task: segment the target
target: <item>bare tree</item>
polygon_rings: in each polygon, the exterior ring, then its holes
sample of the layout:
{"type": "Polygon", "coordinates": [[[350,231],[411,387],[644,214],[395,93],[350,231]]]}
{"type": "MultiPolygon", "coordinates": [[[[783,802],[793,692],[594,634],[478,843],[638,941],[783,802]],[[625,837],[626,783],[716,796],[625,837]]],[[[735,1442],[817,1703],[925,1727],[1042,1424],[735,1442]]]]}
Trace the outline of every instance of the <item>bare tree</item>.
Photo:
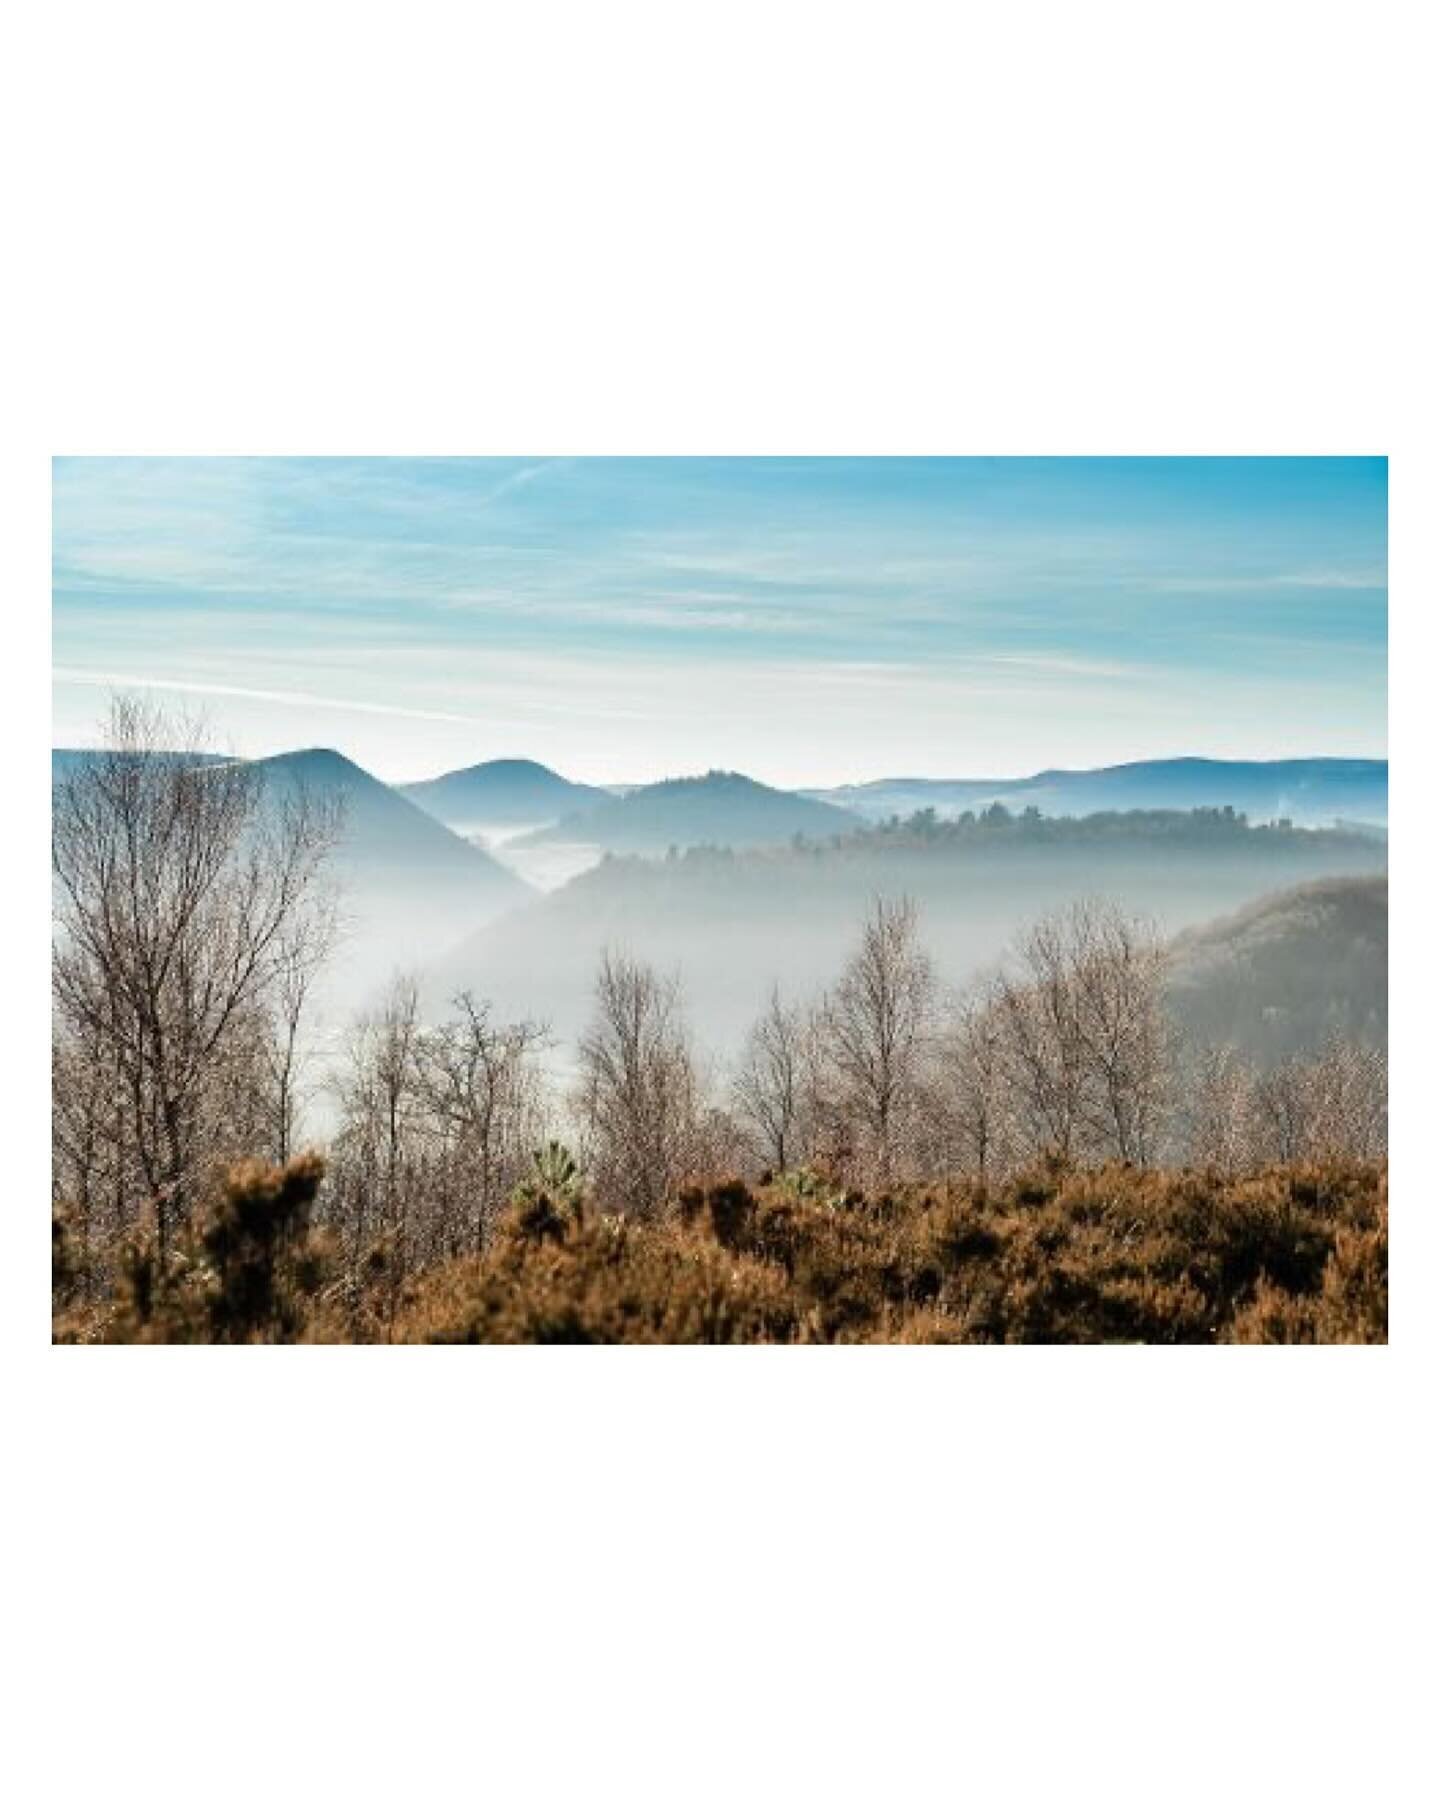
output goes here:
{"type": "Polygon", "coordinates": [[[270,1138],[275,1159],[283,1165],[294,1154],[299,1124],[304,1057],[302,1029],[314,982],[334,946],[339,929],[334,893],[317,889],[312,902],[288,918],[277,935],[272,1007],[273,1025],[264,1046],[270,1138]]]}
{"type": "Polygon", "coordinates": [[[962,1170],[987,1180],[1007,1166],[1013,1141],[1012,1100],[1007,1080],[1003,1033],[1004,1017],[993,982],[964,997],[954,1006],[938,1041],[938,1106],[943,1134],[949,1146],[946,1173],[953,1158],[962,1170]]]}
{"type": "Polygon", "coordinates": [[[846,1104],[862,1126],[869,1171],[882,1186],[896,1176],[903,1137],[918,1098],[933,996],[932,964],[917,943],[917,912],[913,901],[877,898],[863,928],[861,943],[829,997],[824,1014],[828,1046],[846,1104]]]}
{"type": "Polygon", "coordinates": [[[1085,1076],[1082,1040],[1063,922],[1055,917],[1040,920],[1021,939],[1018,952],[1020,973],[1003,973],[996,982],[995,1007],[1001,1027],[1006,1081],[1013,1097],[1015,1116],[1023,1145],[1030,1154],[1069,1158],[1080,1148],[1085,1076]]]}
{"type": "Polygon", "coordinates": [[[413,977],[398,976],[377,1008],[359,1017],[349,1036],[346,1068],[336,1085],[343,1119],[332,1146],[321,1214],[340,1234],[353,1273],[372,1252],[382,1248],[393,1299],[406,1273],[449,1257],[482,1251],[504,1201],[527,1173],[546,1132],[544,1080],[536,1058],[546,1033],[534,1022],[503,1023],[494,1019],[489,1006],[465,992],[455,999],[449,1019],[428,1029],[422,1021],[419,990],[413,977]]]}
{"type": "Polygon", "coordinates": [[[103,1061],[86,1054],[73,1039],[57,1033],[52,1044],[52,1195],[54,1207],[79,1242],[77,1264],[81,1280],[88,1286],[95,1264],[95,1243],[119,1235],[126,1227],[128,1193],[117,1177],[117,1147],[123,1139],[117,1107],[118,1092],[103,1061]]]}
{"type": "Polygon", "coordinates": [[[353,1264],[376,1237],[392,1241],[394,1266],[403,1272],[415,1243],[414,1223],[424,1176],[425,1138],[419,1056],[421,1034],[418,989],[413,977],[397,975],[381,1003],[358,1020],[348,1042],[347,1067],[337,1082],[343,1122],[334,1142],[323,1216],[340,1227],[353,1264]]]}
{"type": "Polygon", "coordinates": [[[1164,952],[1154,927],[1104,902],[1083,902],[1072,908],[1067,921],[1075,1023],[1086,1080],[1082,1088],[1091,1143],[1105,1155],[1146,1166],[1158,1153],[1165,1109],[1169,1045],[1163,993],[1164,952]]]}
{"type": "Polygon", "coordinates": [[[57,785],[53,804],[52,855],[57,917],[51,969],[56,1025],[69,1064],[82,1057],[94,1078],[115,1084],[117,1102],[110,1110],[111,1148],[132,1208],[143,1198],[153,1203],[162,1254],[174,1223],[193,1201],[213,1140],[235,1108],[223,1080],[237,1046],[272,1000],[281,935],[306,905],[336,827],[334,815],[300,790],[281,800],[267,794],[253,765],[206,758],[203,734],[193,726],[176,730],[162,714],[136,699],[117,699],[112,705],[106,746],[57,785]]]}
{"type": "Polygon", "coordinates": [[[1169,1045],[1163,993],[1164,956],[1154,929],[1103,902],[1089,901],[1040,920],[1019,939],[1016,971],[1003,974],[996,983],[993,1009],[1000,1027],[1005,1071],[1022,1143],[1029,1152],[1069,1159],[1089,1153],[1145,1164],[1158,1155],[1165,1115],[1169,1045]]]}
{"type": "Polygon", "coordinates": [[[697,1078],[682,1018],[678,983],[619,953],[605,952],[596,984],[594,1020],[580,1043],[580,1111],[597,1190],[613,1205],[652,1216],[663,1208],[690,1173],[695,1156],[698,1115],[697,1078]]]}
{"type": "Polygon", "coordinates": [[[1312,1079],[1315,1112],[1310,1152],[1322,1157],[1371,1159],[1386,1154],[1388,1135],[1388,1069],[1385,1051],[1332,1035],[1315,1064],[1312,1079]]]}
{"type": "Polygon", "coordinates": [[[1184,1115],[1185,1152],[1191,1162],[1225,1176],[1237,1174],[1253,1159],[1253,1124],[1255,1108],[1255,1073],[1229,1045],[1207,1046],[1192,1058],[1187,1073],[1184,1115]]]}
{"type": "Polygon", "coordinates": [[[1256,1161],[1296,1161],[1304,1159],[1311,1149],[1314,1132],[1315,1093],[1312,1067],[1305,1059],[1296,1055],[1259,1075],[1254,1086],[1253,1140],[1256,1161]]]}
{"type": "Polygon", "coordinates": [[[734,1084],[735,1103],[745,1126],[755,1139],[765,1160],[778,1172],[789,1168],[800,1149],[804,1134],[808,1077],[805,1014],[783,1002],[777,985],[771,991],[766,1010],[751,1028],[734,1084]]]}
{"type": "Polygon", "coordinates": [[[848,1086],[836,1064],[829,1035],[829,996],[800,1015],[798,1044],[801,1093],[799,1120],[802,1130],[797,1156],[802,1163],[834,1180],[842,1180],[859,1167],[861,1156],[861,1133],[850,1109],[848,1086]]]}
{"type": "Polygon", "coordinates": [[[502,1202],[519,1181],[544,1135],[544,1104],[536,1053],[547,1037],[543,1026],[529,1019],[507,1024],[494,1021],[489,1007],[465,991],[454,999],[452,1020],[420,1036],[417,1047],[420,1090],[428,1125],[439,1135],[443,1164],[435,1180],[457,1195],[460,1205],[448,1208],[444,1252],[453,1253],[464,1243],[479,1253],[502,1202]],[[453,1235],[452,1221],[460,1225],[460,1238],[453,1235]]]}
{"type": "Polygon", "coordinates": [[[1254,1153],[1257,1160],[1289,1161],[1353,1157],[1368,1158],[1385,1154],[1387,1134],[1387,1074],[1384,1053],[1332,1037],[1317,1058],[1292,1057],[1257,1077],[1254,1092],[1254,1153]]]}

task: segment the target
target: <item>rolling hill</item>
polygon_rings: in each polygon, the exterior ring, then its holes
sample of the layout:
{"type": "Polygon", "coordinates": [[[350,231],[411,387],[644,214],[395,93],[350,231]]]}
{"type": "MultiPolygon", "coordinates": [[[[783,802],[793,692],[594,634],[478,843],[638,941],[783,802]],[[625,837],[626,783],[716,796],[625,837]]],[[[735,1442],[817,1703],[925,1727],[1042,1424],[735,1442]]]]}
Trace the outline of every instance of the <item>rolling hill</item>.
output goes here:
{"type": "Polygon", "coordinates": [[[705,845],[738,848],[787,842],[795,837],[828,838],[851,830],[858,821],[854,815],[834,805],[767,786],[735,772],[713,771],[703,776],[667,780],[612,797],[531,837],[530,843],[585,842],[610,851],[649,854],[705,845]]]}
{"type": "Polygon", "coordinates": [[[395,791],[453,830],[478,833],[495,826],[541,826],[564,817],[576,815],[611,798],[605,789],[569,781],[541,763],[525,760],[492,760],[421,782],[402,784],[395,791]]]}
{"type": "Polygon", "coordinates": [[[268,793],[277,797],[302,790],[321,799],[336,799],[342,807],[342,829],[330,863],[347,929],[340,960],[348,977],[340,983],[348,995],[371,987],[395,965],[415,966],[442,953],[452,943],[528,897],[527,885],[477,846],[461,838],[343,755],[328,749],[308,749],[256,760],[268,793]]]}
{"type": "Polygon", "coordinates": [[[502,1012],[543,1017],[561,1039],[572,1044],[588,1015],[595,970],[602,948],[621,947],[682,976],[695,1026],[707,1044],[733,1051],[776,978],[794,995],[815,990],[838,972],[874,894],[909,894],[921,904],[923,934],[945,979],[960,982],[995,962],[1023,924],[1073,898],[1102,893],[1155,920],[1167,933],[1198,924],[1279,888],[1326,875],[1375,873],[1385,868],[1385,843],[1352,833],[1259,827],[1219,814],[1133,813],[1053,820],[998,816],[952,825],[862,829],[838,840],[748,850],[696,849],[668,858],[612,857],[531,906],[479,931],[436,964],[429,982],[440,999],[467,985],[495,1001],[502,1012]]]}
{"type": "Polygon", "coordinates": [[[254,762],[271,793],[303,790],[342,802],[344,823],[335,859],[365,881],[404,879],[407,883],[438,882],[443,892],[455,891],[504,903],[523,896],[523,886],[514,875],[339,752],[320,748],[283,753],[254,762]]]}
{"type": "Polygon", "coordinates": [[[1263,1065],[1319,1046],[1331,1032],[1378,1047],[1386,1042],[1388,1019],[1388,877],[1382,875],[1314,881],[1271,894],[1236,912],[1183,933],[1175,942],[1171,992],[1177,1019],[1197,1042],[1232,1044],[1263,1065]]]}

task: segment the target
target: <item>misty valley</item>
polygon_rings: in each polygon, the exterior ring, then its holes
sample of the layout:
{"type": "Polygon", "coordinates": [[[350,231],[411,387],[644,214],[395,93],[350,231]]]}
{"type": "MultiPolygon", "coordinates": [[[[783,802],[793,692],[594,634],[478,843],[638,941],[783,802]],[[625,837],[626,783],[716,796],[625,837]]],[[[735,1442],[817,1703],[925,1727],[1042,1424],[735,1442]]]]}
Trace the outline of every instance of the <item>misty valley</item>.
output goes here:
{"type": "Polygon", "coordinates": [[[1039,1257],[1048,1279],[1087,1247],[1075,1182],[1111,1182],[1104,1206],[1135,1214],[1144,1255],[1169,1212],[1229,1215],[1235,1182],[1276,1180],[1275,1165],[1328,1167],[1314,1268],[1331,1267],[1336,1230],[1377,1230],[1375,1160],[1385,1145],[1387,782],[1384,762],[1157,762],[996,783],[967,778],[787,792],[729,771],[614,788],[573,782],[533,761],[490,762],[391,787],[333,749],[240,760],[170,741],[161,715],[119,702],[108,748],[53,752],[57,927],[56,1157],[63,1335],[441,1337],[1013,1340],[1038,1334],[1243,1339],[1378,1330],[1373,1301],[1243,1261],[1178,1308],[1168,1278],[1144,1301],[1136,1268],[1104,1269],[1094,1312],[1015,1308],[1039,1257]],[[812,1300],[863,1218],[870,1287],[844,1302],[798,1305],[794,1257],[763,1240],[798,1225],[819,1231],[804,1289],[812,1300]],[[219,1242],[266,1294],[226,1325],[176,1268],[219,1242]],[[912,1292],[888,1264],[966,1215],[992,1249],[941,1260],[912,1292]],[[790,1255],[785,1292],[729,1308],[737,1273],[768,1279],[790,1255]]]}

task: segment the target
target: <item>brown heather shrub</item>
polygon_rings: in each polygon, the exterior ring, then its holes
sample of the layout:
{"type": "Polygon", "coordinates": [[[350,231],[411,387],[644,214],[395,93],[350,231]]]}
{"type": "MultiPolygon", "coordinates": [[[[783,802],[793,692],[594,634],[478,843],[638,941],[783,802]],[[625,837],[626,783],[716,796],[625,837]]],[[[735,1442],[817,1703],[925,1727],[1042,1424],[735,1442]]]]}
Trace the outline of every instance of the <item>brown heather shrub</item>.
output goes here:
{"type": "Polygon", "coordinates": [[[1378,1221],[1367,1227],[1340,1227],[1335,1234],[1332,1252],[1325,1265],[1318,1296],[1301,1298],[1262,1277],[1250,1302],[1237,1312],[1224,1340],[1243,1343],[1384,1344],[1388,1338],[1388,1230],[1384,1197],[1380,1199],[1378,1221]]]}
{"type": "Polygon", "coordinates": [[[608,1215],[570,1223],[562,1240],[521,1231],[507,1233],[492,1255],[452,1265],[418,1283],[399,1321],[400,1335],[409,1340],[436,1342],[635,1343],[755,1343],[789,1340],[795,1330],[784,1277],[777,1268],[730,1253],[712,1238],[668,1222],[654,1224],[608,1215]]]}
{"type": "Polygon", "coordinates": [[[601,1212],[572,1193],[557,1200],[540,1182],[518,1189],[485,1250],[403,1277],[379,1245],[360,1269],[334,1281],[325,1244],[307,1223],[319,1170],[313,1162],[238,1169],[174,1258],[162,1269],[152,1243],[131,1250],[116,1299],[103,1309],[66,1296],[84,1291],[64,1228],[57,1230],[56,1338],[64,1340],[649,1343],[1301,1343],[1384,1343],[1387,1329],[1387,1182],[1384,1162],[1283,1166],[1231,1180],[1214,1173],[1043,1165],[1000,1185],[968,1181],[863,1195],[802,1172],[754,1188],[736,1181],[685,1190],[655,1219],[601,1212]]]}
{"type": "Polygon", "coordinates": [[[144,1220],[122,1247],[116,1293],[108,1303],[73,1310],[57,1318],[56,1341],[207,1343],[295,1342],[322,1334],[327,1313],[321,1294],[332,1261],[327,1238],[311,1228],[310,1217],[325,1167],[319,1156],[301,1155],[281,1168],[245,1161],[230,1169],[220,1188],[179,1237],[164,1248],[153,1217],[144,1220]]]}

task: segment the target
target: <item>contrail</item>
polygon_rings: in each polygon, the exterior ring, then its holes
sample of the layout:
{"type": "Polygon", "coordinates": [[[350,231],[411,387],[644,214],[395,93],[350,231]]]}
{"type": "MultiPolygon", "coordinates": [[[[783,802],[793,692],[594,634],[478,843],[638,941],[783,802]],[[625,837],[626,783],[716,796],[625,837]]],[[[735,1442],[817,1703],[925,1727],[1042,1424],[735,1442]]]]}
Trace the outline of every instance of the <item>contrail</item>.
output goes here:
{"type": "Polygon", "coordinates": [[[208,696],[246,699],[283,704],[469,725],[494,723],[475,716],[323,696],[309,692],[274,690],[195,681],[150,677],[138,678],[117,673],[57,667],[53,671],[54,679],[64,683],[88,686],[151,689],[208,696]]]}
{"type": "Polygon", "coordinates": [[[123,674],[55,666],[51,678],[61,684],[173,692],[200,696],[247,699],[263,702],[487,728],[526,728],[526,714],[577,716],[618,720],[644,719],[645,713],[569,702],[549,702],[507,693],[503,701],[505,712],[488,711],[480,716],[327,696],[299,690],[275,690],[209,682],[123,674]]]}

